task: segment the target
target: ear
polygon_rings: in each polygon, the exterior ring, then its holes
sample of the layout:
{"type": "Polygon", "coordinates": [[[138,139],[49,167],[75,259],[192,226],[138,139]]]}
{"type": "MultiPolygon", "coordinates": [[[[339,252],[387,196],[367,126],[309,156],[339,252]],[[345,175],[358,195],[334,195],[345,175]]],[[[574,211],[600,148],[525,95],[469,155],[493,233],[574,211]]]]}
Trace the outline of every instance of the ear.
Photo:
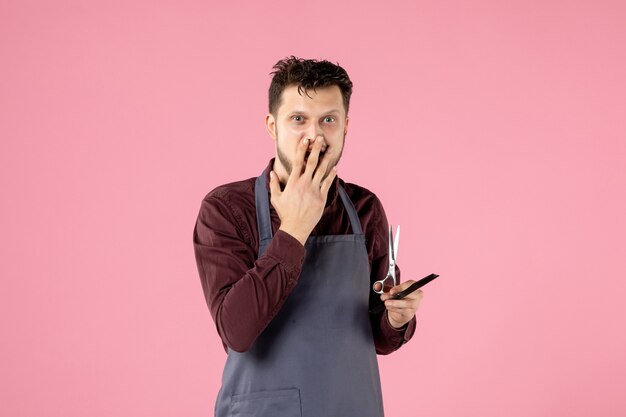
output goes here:
{"type": "Polygon", "coordinates": [[[276,127],[274,116],[270,113],[268,113],[265,117],[265,122],[266,128],[271,138],[275,141],[276,141],[275,127],[276,127]]]}
{"type": "Polygon", "coordinates": [[[347,115],[345,121],[344,136],[348,135],[347,134],[349,121],[349,117],[347,115]]]}

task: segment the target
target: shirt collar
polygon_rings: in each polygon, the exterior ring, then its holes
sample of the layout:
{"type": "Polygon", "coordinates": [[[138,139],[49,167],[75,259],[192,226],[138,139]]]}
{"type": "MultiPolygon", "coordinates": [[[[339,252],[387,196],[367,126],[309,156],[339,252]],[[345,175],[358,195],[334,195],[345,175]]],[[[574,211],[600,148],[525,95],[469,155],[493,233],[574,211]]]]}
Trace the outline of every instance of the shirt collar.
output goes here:
{"type": "MultiPolygon", "coordinates": [[[[329,189],[327,199],[325,206],[327,207],[335,202],[337,198],[338,192],[338,185],[344,182],[336,175],[329,189]]],[[[270,159],[269,163],[265,172],[266,178],[266,187],[268,192],[270,192],[270,172],[273,168],[275,160],[275,157],[270,159]]],[[[280,188],[283,188],[282,184],[280,188]]]]}

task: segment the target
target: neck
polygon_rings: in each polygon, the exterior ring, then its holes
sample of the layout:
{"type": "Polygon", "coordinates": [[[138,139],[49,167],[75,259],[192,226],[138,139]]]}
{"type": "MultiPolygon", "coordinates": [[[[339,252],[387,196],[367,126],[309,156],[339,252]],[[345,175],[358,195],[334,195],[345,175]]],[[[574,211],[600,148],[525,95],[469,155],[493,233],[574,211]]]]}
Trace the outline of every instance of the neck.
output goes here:
{"type": "Polygon", "coordinates": [[[289,176],[289,174],[286,169],[280,162],[279,158],[276,155],[273,165],[273,170],[278,176],[278,178],[281,184],[284,185],[286,184],[289,176]]]}

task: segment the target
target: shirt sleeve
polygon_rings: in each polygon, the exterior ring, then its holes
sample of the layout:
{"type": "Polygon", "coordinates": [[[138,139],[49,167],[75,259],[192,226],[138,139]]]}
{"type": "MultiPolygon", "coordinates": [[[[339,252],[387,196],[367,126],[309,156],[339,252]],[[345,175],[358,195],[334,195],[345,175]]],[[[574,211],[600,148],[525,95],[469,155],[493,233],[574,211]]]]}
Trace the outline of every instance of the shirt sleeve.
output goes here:
{"type": "MultiPolygon", "coordinates": [[[[412,338],[415,332],[416,324],[416,318],[415,316],[400,329],[394,328],[389,322],[386,309],[377,314],[370,314],[370,319],[372,327],[375,346],[377,354],[384,355],[390,354],[398,349],[412,338]]],[[[373,253],[371,267],[371,280],[372,286],[375,281],[383,279],[387,275],[388,265],[388,257],[389,225],[383,207],[378,198],[375,198],[373,210],[375,210],[372,223],[374,229],[371,237],[373,246],[372,251],[373,253]]],[[[370,302],[370,310],[383,303],[380,299],[380,294],[371,291],[370,302]]],[[[397,282],[400,283],[401,274],[398,266],[396,263],[396,274],[397,282]]]]}
{"type": "Polygon", "coordinates": [[[228,203],[228,199],[223,196],[219,198],[209,194],[202,203],[194,229],[193,238],[195,257],[206,301],[224,346],[238,352],[247,351],[281,308],[290,292],[296,286],[302,268],[305,252],[304,246],[296,239],[282,230],[278,230],[262,256],[257,259],[256,249],[238,211],[228,203]]]}

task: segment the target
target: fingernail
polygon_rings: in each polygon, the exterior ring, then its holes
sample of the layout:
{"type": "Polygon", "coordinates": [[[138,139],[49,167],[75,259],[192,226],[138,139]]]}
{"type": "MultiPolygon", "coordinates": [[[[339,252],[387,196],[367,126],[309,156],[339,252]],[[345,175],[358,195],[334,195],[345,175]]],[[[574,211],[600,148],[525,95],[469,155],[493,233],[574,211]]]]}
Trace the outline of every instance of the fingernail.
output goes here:
{"type": "Polygon", "coordinates": [[[302,142],[303,144],[307,144],[308,142],[308,138],[303,138],[302,142]]]}
{"type": "Polygon", "coordinates": [[[317,139],[318,142],[322,142],[323,141],[323,137],[322,136],[318,136],[317,139]]]}

